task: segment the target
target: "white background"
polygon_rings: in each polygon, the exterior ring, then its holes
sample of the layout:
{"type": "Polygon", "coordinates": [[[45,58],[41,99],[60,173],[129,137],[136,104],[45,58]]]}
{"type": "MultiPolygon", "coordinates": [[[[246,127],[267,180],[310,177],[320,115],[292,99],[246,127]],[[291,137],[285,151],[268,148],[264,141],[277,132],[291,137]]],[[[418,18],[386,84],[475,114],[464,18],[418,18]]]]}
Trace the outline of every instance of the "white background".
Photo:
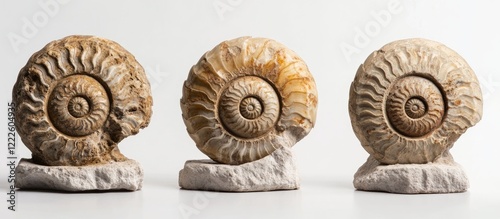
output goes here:
{"type": "MultiPolygon", "coordinates": [[[[76,1],[37,0],[33,1],[4,1],[0,2],[0,56],[2,73],[0,83],[0,101],[4,128],[6,123],[6,109],[18,72],[26,63],[31,54],[39,50],[50,41],[74,34],[94,35],[114,40],[133,54],[150,76],[154,100],[153,116],[150,126],[120,143],[120,149],[126,156],[138,160],[145,169],[144,185],[142,191],[67,194],[54,192],[17,191],[16,212],[7,211],[7,136],[3,137],[3,147],[0,151],[0,204],[0,218],[258,218],[496,218],[500,218],[500,150],[498,141],[500,106],[500,40],[498,2],[492,1],[304,1],[227,0],[131,1],[100,1],[96,0],[76,1]],[[316,80],[319,96],[317,124],[308,136],[294,146],[294,150],[302,179],[301,190],[255,193],[213,193],[180,190],[177,183],[178,172],[186,160],[207,158],[196,147],[185,131],[179,103],[183,83],[191,66],[206,52],[222,41],[241,36],[255,36],[275,39],[295,51],[305,60],[316,80]],[[481,83],[484,99],[483,120],[465,133],[455,144],[451,152],[468,174],[471,185],[469,192],[458,194],[422,195],[402,195],[356,191],[352,185],[353,175],[368,156],[352,132],[347,107],[349,86],[359,65],[373,51],[394,40],[421,37],[441,42],[461,54],[475,71],[481,83]],[[342,51],[342,45],[355,48],[350,55],[342,51]],[[379,13],[389,13],[385,20],[377,19],[379,13]],[[44,9],[44,3],[54,3],[49,10],[44,9]],[[366,33],[364,41],[355,40],[366,33]]],[[[17,153],[18,158],[32,156],[25,147],[19,143],[17,153]]]]}

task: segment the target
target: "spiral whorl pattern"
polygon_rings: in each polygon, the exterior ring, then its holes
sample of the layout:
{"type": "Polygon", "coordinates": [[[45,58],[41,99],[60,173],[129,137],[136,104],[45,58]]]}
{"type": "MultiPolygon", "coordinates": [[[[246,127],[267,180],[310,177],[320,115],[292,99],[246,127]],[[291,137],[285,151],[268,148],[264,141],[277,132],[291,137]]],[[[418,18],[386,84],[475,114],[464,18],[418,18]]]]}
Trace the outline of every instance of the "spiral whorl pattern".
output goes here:
{"type": "Polygon", "coordinates": [[[273,40],[260,38],[243,37],[223,42],[205,54],[191,70],[183,88],[183,95],[181,101],[182,115],[189,134],[201,151],[217,162],[229,164],[240,164],[260,159],[270,154],[279,147],[290,147],[309,133],[315,122],[317,101],[317,93],[315,83],[305,63],[292,51],[273,40]]]}
{"type": "Polygon", "coordinates": [[[135,134],[141,129],[148,125],[151,114],[152,99],[149,84],[142,68],[132,55],[115,42],[93,36],[70,36],[59,40],[53,41],[32,56],[26,65],[20,72],[13,90],[13,100],[16,104],[16,128],[24,144],[31,150],[34,160],[39,163],[47,165],[83,165],[113,161],[120,161],[126,159],[118,150],[117,143],[127,136],[135,134]]]}
{"type": "Polygon", "coordinates": [[[408,137],[420,137],[426,135],[436,128],[440,126],[444,112],[444,104],[442,95],[438,87],[434,85],[434,83],[424,78],[416,76],[408,76],[400,79],[394,83],[393,88],[389,91],[386,103],[386,113],[389,121],[395,130],[408,137]]]}
{"type": "Polygon", "coordinates": [[[463,58],[453,51],[440,43],[422,39],[410,39],[389,43],[379,50],[372,53],[358,70],[350,89],[349,112],[353,129],[365,150],[380,162],[385,164],[406,163],[425,163],[434,161],[451,148],[460,135],[479,121],[482,115],[482,96],[478,81],[474,73],[463,58]]]}
{"type": "MultiPolygon", "coordinates": [[[[423,116],[428,113],[428,108],[425,100],[422,100],[421,97],[410,97],[406,102],[404,105],[404,111],[406,115],[410,118],[415,119],[421,118],[423,116]]],[[[394,108],[399,106],[391,106],[391,108],[394,108]]],[[[391,119],[391,116],[388,117],[391,119]]]]}
{"type": "Polygon", "coordinates": [[[103,125],[108,115],[110,105],[108,97],[104,88],[94,79],[88,76],[80,75],[73,75],[60,80],[53,90],[49,98],[47,111],[52,124],[61,132],[70,136],[84,136],[93,133],[103,125]]]}
{"type": "Polygon", "coordinates": [[[253,138],[258,137],[266,133],[272,129],[278,119],[279,115],[280,104],[278,96],[272,86],[262,79],[254,76],[246,76],[231,81],[229,86],[224,90],[219,100],[219,116],[222,123],[228,131],[240,138],[253,138]]]}
{"type": "MultiPolygon", "coordinates": [[[[89,114],[90,110],[89,102],[86,98],[78,96],[70,97],[67,103],[67,107],[68,113],[72,116],[76,118],[80,118],[85,116],[89,114]]],[[[109,107],[109,103],[103,103],[99,105],[104,105],[109,107]]],[[[101,107],[100,106],[102,112],[106,109],[102,107],[101,107]]]]}
{"type": "Polygon", "coordinates": [[[259,97],[248,96],[250,97],[245,97],[241,100],[239,110],[240,113],[243,118],[250,120],[256,119],[262,115],[263,108],[263,104],[259,97]]]}

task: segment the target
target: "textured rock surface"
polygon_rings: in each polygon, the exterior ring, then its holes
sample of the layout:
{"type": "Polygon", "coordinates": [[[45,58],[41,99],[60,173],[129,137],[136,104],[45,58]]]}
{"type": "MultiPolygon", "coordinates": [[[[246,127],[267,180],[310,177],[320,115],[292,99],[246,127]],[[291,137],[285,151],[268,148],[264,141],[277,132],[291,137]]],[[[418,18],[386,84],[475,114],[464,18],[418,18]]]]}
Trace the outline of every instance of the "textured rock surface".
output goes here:
{"type": "Polygon", "coordinates": [[[186,162],[184,167],[179,174],[179,184],[183,189],[240,192],[282,190],[298,189],[300,186],[300,181],[295,162],[293,158],[291,148],[284,147],[274,151],[271,155],[259,160],[239,165],[229,165],[216,163],[210,160],[191,160],[186,162]]]}
{"type": "Polygon", "coordinates": [[[359,190],[382,191],[394,193],[405,193],[409,194],[426,193],[446,193],[465,192],[469,187],[468,178],[460,165],[451,160],[444,162],[442,161],[434,163],[422,164],[406,164],[382,165],[370,155],[366,163],[359,168],[354,177],[354,187],[359,190]]]}
{"type": "Polygon", "coordinates": [[[197,147],[211,159],[220,163],[237,165],[261,159],[282,146],[291,147],[308,134],[315,124],[318,96],[315,82],[305,62],[294,52],[283,45],[271,39],[246,37],[242,37],[222,42],[210,51],[204,54],[197,64],[193,66],[183,87],[183,95],[181,99],[182,116],[190,137],[195,141],[197,147]]]}
{"type": "Polygon", "coordinates": [[[46,166],[33,163],[28,159],[22,159],[16,169],[16,179],[15,184],[17,188],[24,189],[45,189],[50,190],[73,191],[108,190],[137,190],[141,189],[143,180],[143,169],[137,161],[132,160],[128,160],[121,162],[114,162],[106,164],[91,165],[85,166],[46,166]]]}
{"type": "Polygon", "coordinates": [[[359,68],[350,89],[349,106],[349,113],[354,132],[360,141],[364,149],[382,163],[387,164],[407,164],[416,163],[423,164],[434,161],[453,146],[454,142],[469,128],[479,122],[482,116],[482,95],[479,83],[474,72],[463,58],[455,52],[444,45],[433,41],[422,39],[406,39],[392,42],[373,52],[359,68]]]}
{"type": "Polygon", "coordinates": [[[116,161],[124,161],[128,159],[118,151],[118,143],[125,138],[138,133],[140,129],[145,128],[149,123],[152,112],[152,97],[148,80],[142,67],[129,52],[115,42],[102,38],[90,36],[69,36],[59,40],[53,41],[31,56],[27,63],[21,70],[13,90],[12,98],[15,105],[15,123],[16,129],[23,143],[29,148],[36,163],[53,166],[79,166],[116,161]]]}

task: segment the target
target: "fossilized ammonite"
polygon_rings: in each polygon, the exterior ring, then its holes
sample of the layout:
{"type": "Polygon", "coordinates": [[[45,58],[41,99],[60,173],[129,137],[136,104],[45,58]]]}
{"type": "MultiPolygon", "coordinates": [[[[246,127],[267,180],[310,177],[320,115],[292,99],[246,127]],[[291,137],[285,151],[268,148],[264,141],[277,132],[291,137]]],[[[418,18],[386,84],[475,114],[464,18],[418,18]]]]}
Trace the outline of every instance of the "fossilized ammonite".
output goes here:
{"type": "Polygon", "coordinates": [[[191,70],[183,88],[183,95],[181,101],[181,108],[188,133],[202,152],[217,162],[229,164],[240,164],[260,159],[268,155],[278,148],[283,146],[290,147],[307,135],[315,123],[317,100],[317,93],[314,80],[303,60],[292,51],[274,40],[259,38],[244,37],[223,42],[205,54],[191,70]]]}
{"type": "Polygon", "coordinates": [[[349,110],[353,129],[365,150],[382,163],[386,164],[425,163],[434,161],[451,148],[460,135],[479,121],[482,115],[482,96],[479,84],[473,71],[462,57],[442,44],[433,41],[421,39],[409,39],[389,43],[377,51],[373,52],[359,68],[350,89],[349,110]]]}
{"type": "Polygon", "coordinates": [[[113,161],[119,161],[127,159],[118,151],[117,143],[126,137],[137,133],[139,129],[147,126],[150,120],[151,114],[152,100],[149,83],[143,69],[131,54],[113,41],[91,36],[71,36],[51,42],[31,57],[25,67],[21,69],[16,83],[13,89],[13,101],[16,105],[15,122],[17,130],[24,144],[31,150],[33,158],[37,163],[48,165],[83,165],[113,161]]]}

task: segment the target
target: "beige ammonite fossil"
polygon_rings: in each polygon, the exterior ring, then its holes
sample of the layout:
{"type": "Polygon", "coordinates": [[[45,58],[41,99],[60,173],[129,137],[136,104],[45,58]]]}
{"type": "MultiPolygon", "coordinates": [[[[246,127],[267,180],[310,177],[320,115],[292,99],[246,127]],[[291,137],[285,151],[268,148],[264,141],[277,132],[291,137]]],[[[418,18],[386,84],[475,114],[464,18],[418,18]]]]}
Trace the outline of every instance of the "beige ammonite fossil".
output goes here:
{"type": "Polygon", "coordinates": [[[184,84],[181,102],[182,115],[189,134],[201,151],[217,162],[229,164],[240,164],[260,159],[268,155],[278,148],[283,147],[290,147],[307,135],[314,125],[316,116],[317,96],[316,86],[313,78],[303,60],[292,51],[276,41],[262,38],[243,37],[223,42],[207,53],[192,67],[188,77],[184,84]]]}
{"type": "Polygon", "coordinates": [[[433,41],[421,39],[408,39],[393,42],[372,53],[359,68],[350,89],[349,112],[353,129],[365,150],[380,162],[386,164],[426,163],[435,161],[448,151],[459,137],[468,128],[474,126],[482,117],[482,95],[478,81],[473,71],[462,57],[442,44],[433,41]]]}
{"type": "Polygon", "coordinates": [[[27,63],[21,70],[13,89],[13,101],[16,107],[15,116],[15,124],[18,132],[23,142],[31,151],[35,162],[46,165],[84,165],[114,161],[121,161],[126,159],[118,150],[117,143],[128,136],[135,134],[149,123],[152,111],[152,98],[149,84],[143,69],[131,54],[115,42],[92,36],[70,36],[59,40],[53,41],[32,56],[27,63]]]}

